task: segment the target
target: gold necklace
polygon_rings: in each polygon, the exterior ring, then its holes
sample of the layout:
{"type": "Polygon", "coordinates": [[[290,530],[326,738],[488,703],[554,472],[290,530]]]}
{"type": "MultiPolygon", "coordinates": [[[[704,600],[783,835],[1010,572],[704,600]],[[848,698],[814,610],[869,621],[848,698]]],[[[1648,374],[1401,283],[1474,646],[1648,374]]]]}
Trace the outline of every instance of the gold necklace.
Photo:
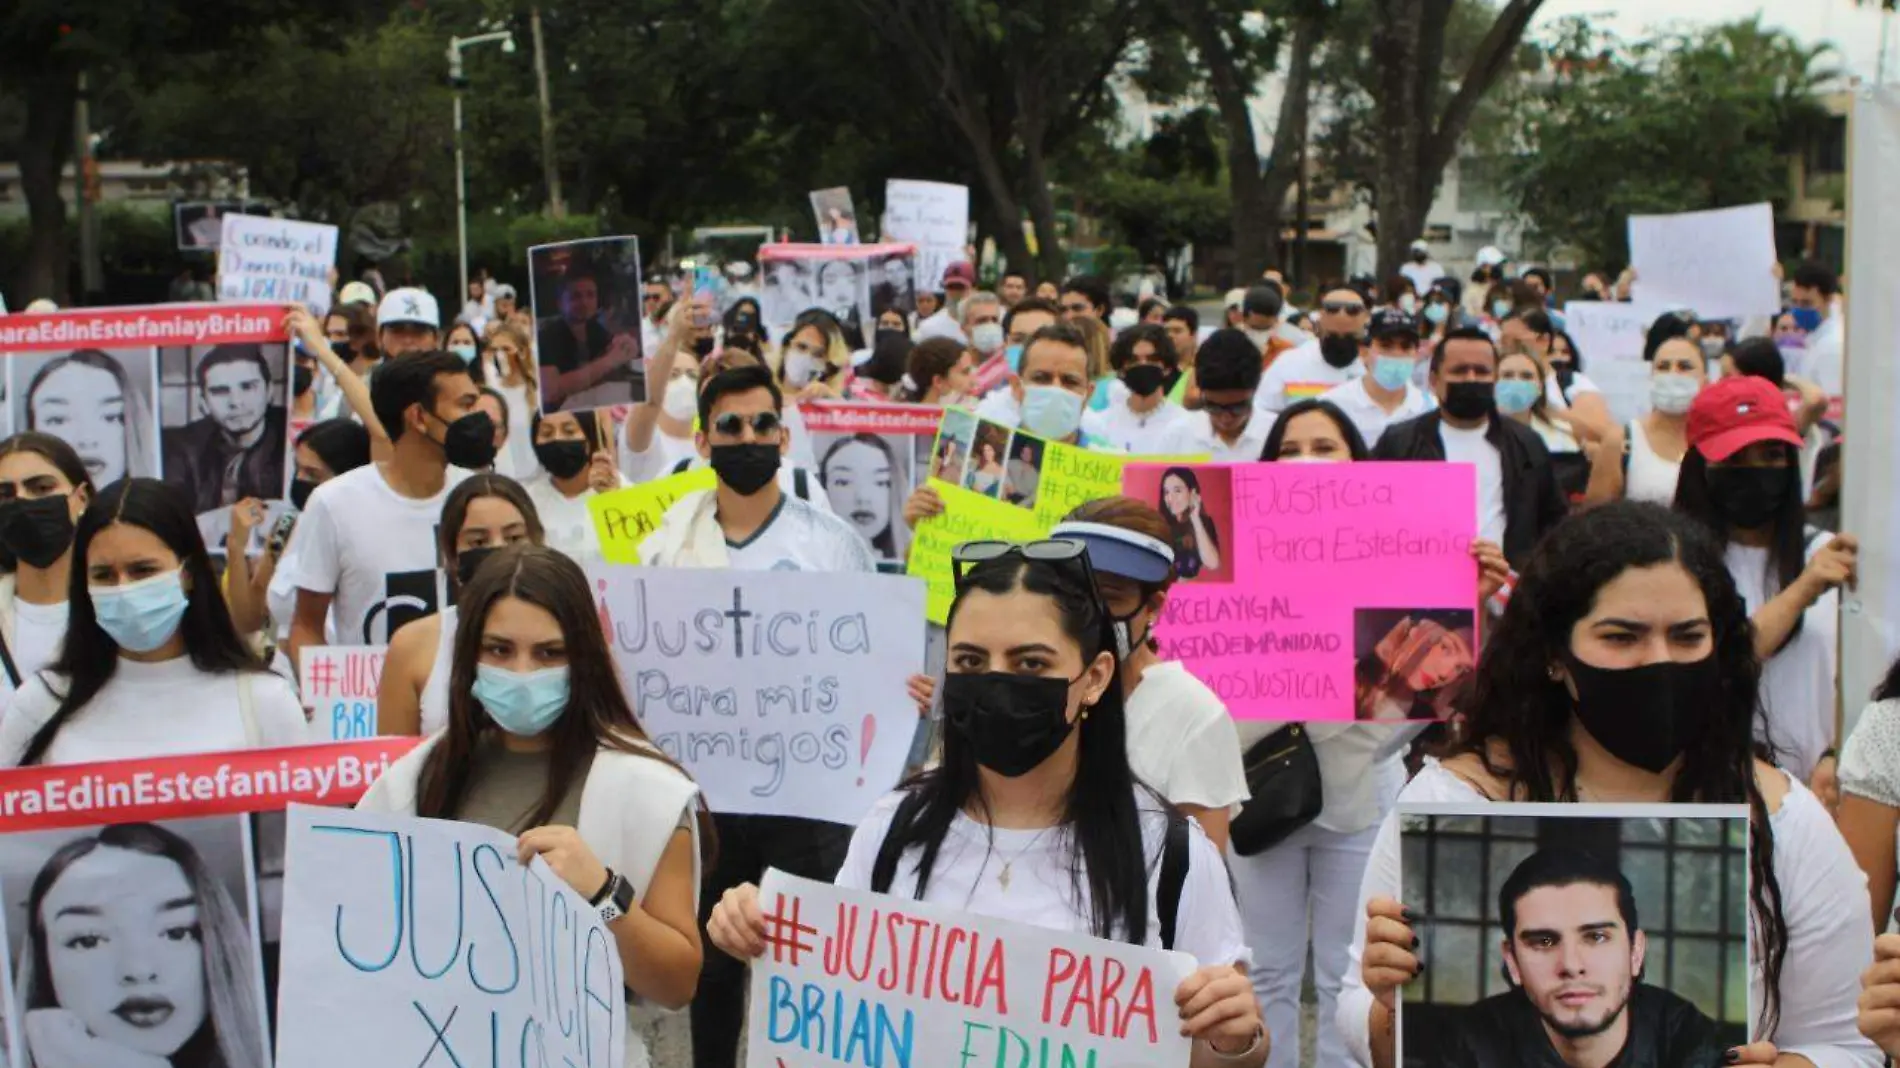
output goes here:
{"type": "Polygon", "coordinates": [[[1041,830],[1023,847],[1004,862],[997,875],[998,884],[1005,892],[1009,889],[1011,869],[1015,860],[1020,859],[1030,851],[1041,839],[1044,835],[1061,824],[1054,824],[1041,830]]]}

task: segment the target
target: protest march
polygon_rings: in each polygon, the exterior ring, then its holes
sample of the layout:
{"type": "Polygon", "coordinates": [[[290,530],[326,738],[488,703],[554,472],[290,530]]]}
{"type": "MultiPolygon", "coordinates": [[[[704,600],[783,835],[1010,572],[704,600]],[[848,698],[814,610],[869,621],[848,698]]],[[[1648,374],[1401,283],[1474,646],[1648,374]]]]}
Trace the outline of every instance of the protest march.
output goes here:
{"type": "MultiPolygon", "coordinates": [[[[1756,129],[1695,150],[1796,179],[1630,196],[1607,180],[1567,216],[1545,202],[1495,226],[1469,199],[1557,196],[1567,92],[1641,110],[1611,79],[1665,96],[1704,40],[1688,29],[1641,50],[1534,17],[1540,0],[1457,0],[1476,47],[1415,0],[1353,7],[1375,44],[1338,41],[1337,16],[1077,0],[1075,38],[1127,33],[1116,49],[1041,37],[1032,11],[927,15],[873,0],[836,29],[925,73],[932,154],[830,149],[877,101],[836,70],[756,102],[773,123],[707,121],[721,156],[679,155],[687,188],[556,138],[587,68],[571,6],[391,12],[381,34],[448,43],[449,82],[428,88],[443,158],[314,194],[276,171],[323,167],[316,146],[232,155],[240,178],[165,177],[157,286],[121,250],[144,180],[92,154],[171,135],[196,112],[133,74],[88,73],[56,104],[76,230],[68,236],[58,170],[20,153],[33,237],[0,246],[0,1068],[1617,1068],[1880,1068],[1900,1056],[1900,364],[1887,177],[1900,172],[1900,96],[1856,67],[1802,85],[1827,107],[1773,136],[1756,129]],[[539,104],[544,165],[517,181],[497,126],[539,104]],[[1386,126],[1416,120],[1450,142],[1407,150],[1399,187],[1386,126]],[[1193,66],[1186,98],[1145,81],[1171,55],[1193,66]],[[491,84],[518,39],[535,54],[506,94],[491,84]],[[1271,69],[1279,126],[1241,98],[1271,69]],[[1394,102],[1442,82],[1464,109],[1394,102]],[[1326,130],[1287,173],[1292,127],[1326,130]],[[809,166],[778,154],[790,136],[812,139],[809,166]],[[1472,124],[1526,131],[1502,149],[1472,124]]],[[[363,46],[318,11],[258,59],[363,46]]],[[[38,136],[44,102],[0,79],[0,142],[38,136]]],[[[1786,57],[1803,38],[1758,19],[1724,48],[1786,57]]],[[[653,145],[669,137],[641,83],[623,86],[653,145]]],[[[175,139],[197,152],[240,134],[224,122],[175,139]]],[[[668,55],[659,21],[624,35],[668,55]]],[[[1595,151],[1631,152],[1620,117],[1595,151]]],[[[0,24],[39,40],[35,12],[0,24]]]]}

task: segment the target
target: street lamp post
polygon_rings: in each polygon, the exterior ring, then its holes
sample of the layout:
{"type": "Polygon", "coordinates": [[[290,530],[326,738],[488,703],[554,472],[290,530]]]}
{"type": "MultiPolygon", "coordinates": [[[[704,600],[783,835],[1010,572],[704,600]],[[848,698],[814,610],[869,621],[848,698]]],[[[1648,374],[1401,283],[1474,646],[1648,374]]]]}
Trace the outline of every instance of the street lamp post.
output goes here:
{"type": "Polygon", "coordinates": [[[514,52],[514,42],[510,31],[500,30],[466,37],[451,37],[447,51],[453,103],[454,151],[455,158],[460,290],[454,299],[456,307],[467,300],[468,280],[468,244],[467,240],[465,163],[462,139],[463,128],[461,90],[465,82],[460,55],[464,48],[485,43],[500,42],[505,53],[514,52]]]}

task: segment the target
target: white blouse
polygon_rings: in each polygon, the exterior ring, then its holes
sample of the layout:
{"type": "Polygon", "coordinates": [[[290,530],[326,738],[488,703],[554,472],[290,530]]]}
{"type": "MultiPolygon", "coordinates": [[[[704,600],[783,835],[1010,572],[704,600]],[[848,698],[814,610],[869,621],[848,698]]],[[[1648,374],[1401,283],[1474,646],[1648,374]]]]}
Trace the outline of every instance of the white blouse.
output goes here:
{"type": "MultiPolygon", "coordinates": [[[[1819,1068],[1879,1068],[1884,1057],[1857,1029],[1860,975],[1872,962],[1873,931],[1864,877],[1824,807],[1802,784],[1791,779],[1789,792],[1769,821],[1774,847],[1774,873],[1779,884],[1787,933],[1787,949],[1780,986],[1779,1025],[1772,1038],[1781,1054],[1800,1054],[1819,1068]]],[[[1363,881],[1345,980],[1337,1002],[1337,1027],[1358,1064],[1370,1065],[1369,1016],[1374,1000],[1361,975],[1361,961],[1365,940],[1365,903],[1376,897],[1398,899],[1401,893],[1399,828],[1395,813],[1382,823],[1363,881]]],[[[1400,795],[1400,802],[1483,802],[1488,800],[1468,783],[1430,761],[1400,795]]],[[[1759,1022],[1763,998],[1760,959],[1755,959],[1750,980],[1751,1022],[1759,1022]]]]}

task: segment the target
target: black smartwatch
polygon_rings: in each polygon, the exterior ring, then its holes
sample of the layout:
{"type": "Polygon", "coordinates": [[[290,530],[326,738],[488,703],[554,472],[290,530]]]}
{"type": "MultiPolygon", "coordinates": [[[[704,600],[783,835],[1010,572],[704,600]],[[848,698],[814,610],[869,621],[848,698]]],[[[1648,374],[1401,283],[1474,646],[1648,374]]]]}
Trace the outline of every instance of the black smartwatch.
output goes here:
{"type": "Polygon", "coordinates": [[[633,906],[633,888],[624,878],[611,869],[607,869],[608,875],[606,882],[598,893],[589,901],[590,905],[597,908],[603,924],[610,924],[627,913],[633,906]]]}

